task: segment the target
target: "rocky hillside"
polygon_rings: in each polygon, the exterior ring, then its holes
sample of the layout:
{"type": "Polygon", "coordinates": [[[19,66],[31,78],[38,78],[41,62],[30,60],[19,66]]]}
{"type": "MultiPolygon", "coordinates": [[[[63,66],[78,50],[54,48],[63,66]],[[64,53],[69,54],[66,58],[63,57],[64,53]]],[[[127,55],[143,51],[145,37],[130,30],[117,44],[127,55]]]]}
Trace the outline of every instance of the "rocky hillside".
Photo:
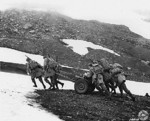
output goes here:
{"type": "Polygon", "coordinates": [[[54,91],[46,90],[36,90],[37,95],[39,96],[32,96],[28,98],[30,99],[34,99],[37,101],[33,101],[41,105],[45,109],[50,112],[52,112],[56,115],[61,119],[67,121],[139,121],[138,119],[138,115],[141,110],[145,110],[149,112],[150,110],[150,106],[149,108],[150,102],[150,98],[145,96],[135,96],[137,100],[136,102],[132,102],[125,94],[123,98],[120,98],[120,95],[113,95],[111,99],[110,99],[99,92],[96,92],[96,91],[91,94],[85,95],[77,94],[72,90],[58,90],[54,91]]]}
{"type": "Polygon", "coordinates": [[[98,59],[102,57],[106,58],[111,62],[118,62],[124,65],[130,74],[132,78],[137,78],[135,79],[143,81],[145,80],[149,80],[150,72],[150,67],[142,62],[150,60],[150,40],[146,39],[139,35],[129,30],[129,28],[123,25],[117,25],[99,22],[93,20],[89,21],[81,20],[76,20],[66,16],[56,13],[50,12],[52,13],[42,12],[21,10],[11,9],[13,10],[0,11],[0,47],[6,47],[13,48],[21,51],[43,55],[49,53],[56,58],[57,56],[58,61],[62,64],[72,66],[74,67],[87,68],[87,63],[92,59],[98,59]],[[89,53],[85,56],[81,56],[65,46],[64,45],[66,44],[61,41],[63,39],[73,39],[78,40],[76,39],[88,41],[106,47],[115,51],[121,55],[121,57],[116,56],[104,51],[100,50],[95,50],[89,49],[89,53]],[[129,70],[127,69],[132,68],[129,70]]]}

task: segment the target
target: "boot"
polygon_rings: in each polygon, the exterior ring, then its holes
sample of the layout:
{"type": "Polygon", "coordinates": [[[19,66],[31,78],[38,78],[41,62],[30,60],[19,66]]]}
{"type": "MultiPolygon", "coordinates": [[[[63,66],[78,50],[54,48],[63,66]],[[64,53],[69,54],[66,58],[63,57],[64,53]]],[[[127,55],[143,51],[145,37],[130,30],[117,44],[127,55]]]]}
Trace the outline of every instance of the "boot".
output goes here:
{"type": "Polygon", "coordinates": [[[34,83],[33,87],[37,87],[37,85],[35,81],[35,79],[32,79],[33,84],[34,83]]]}
{"type": "Polygon", "coordinates": [[[134,103],[136,101],[134,96],[133,96],[131,92],[128,93],[134,103]]]}
{"type": "Polygon", "coordinates": [[[46,89],[46,87],[47,86],[43,85],[44,89],[46,89]]]}
{"type": "Polygon", "coordinates": [[[34,83],[33,87],[37,87],[36,83],[35,85],[34,83]]]}
{"type": "Polygon", "coordinates": [[[41,75],[39,78],[38,78],[41,83],[42,84],[44,89],[46,89],[45,83],[44,85],[41,75]]]}
{"type": "Polygon", "coordinates": [[[64,85],[64,84],[63,82],[62,85],[62,89],[64,85]]]}

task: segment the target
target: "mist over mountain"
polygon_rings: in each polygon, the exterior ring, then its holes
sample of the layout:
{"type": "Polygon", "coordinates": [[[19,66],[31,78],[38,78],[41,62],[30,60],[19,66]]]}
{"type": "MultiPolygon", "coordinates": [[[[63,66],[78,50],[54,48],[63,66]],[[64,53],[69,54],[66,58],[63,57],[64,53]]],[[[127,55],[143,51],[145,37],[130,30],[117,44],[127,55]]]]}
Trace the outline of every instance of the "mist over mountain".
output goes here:
{"type": "Polygon", "coordinates": [[[121,63],[125,68],[131,75],[131,78],[142,81],[149,79],[150,73],[150,67],[146,64],[142,62],[150,61],[150,40],[143,37],[131,31],[127,26],[104,23],[98,21],[92,20],[87,21],[85,20],[76,20],[58,13],[52,12],[30,11],[24,10],[10,9],[12,10],[0,11],[0,47],[6,47],[30,53],[45,55],[48,53],[55,58],[57,58],[59,63],[70,66],[82,68],[87,68],[87,63],[94,59],[107,58],[108,61],[112,63],[117,62],[121,63]],[[79,55],[78,53],[74,53],[72,49],[67,47],[65,43],[61,41],[62,39],[85,40],[83,41],[91,42],[97,45],[100,45],[115,51],[116,52],[121,55],[120,57],[102,50],[88,49],[89,53],[83,56],[79,55]],[[128,70],[129,67],[132,70],[128,70]]]}

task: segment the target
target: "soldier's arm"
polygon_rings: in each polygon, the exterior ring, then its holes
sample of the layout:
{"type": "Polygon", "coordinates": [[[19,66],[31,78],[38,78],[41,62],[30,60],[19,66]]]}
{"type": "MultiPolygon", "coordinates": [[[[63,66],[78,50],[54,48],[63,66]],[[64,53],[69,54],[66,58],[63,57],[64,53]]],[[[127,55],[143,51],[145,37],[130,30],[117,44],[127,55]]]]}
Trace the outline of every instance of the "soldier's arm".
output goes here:
{"type": "Polygon", "coordinates": [[[31,74],[31,70],[28,63],[26,65],[27,67],[26,72],[27,70],[27,74],[31,74]]]}
{"type": "Polygon", "coordinates": [[[84,76],[89,78],[92,77],[93,74],[92,71],[89,71],[85,73],[84,76]]]}
{"type": "Polygon", "coordinates": [[[44,62],[43,67],[45,71],[47,67],[47,61],[49,60],[45,59],[44,58],[44,62]]]}
{"type": "Polygon", "coordinates": [[[57,72],[59,72],[62,68],[60,64],[57,64],[56,69],[57,72]]]}
{"type": "Polygon", "coordinates": [[[43,69],[42,65],[41,65],[38,63],[37,63],[39,68],[42,68],[43,69]]]}

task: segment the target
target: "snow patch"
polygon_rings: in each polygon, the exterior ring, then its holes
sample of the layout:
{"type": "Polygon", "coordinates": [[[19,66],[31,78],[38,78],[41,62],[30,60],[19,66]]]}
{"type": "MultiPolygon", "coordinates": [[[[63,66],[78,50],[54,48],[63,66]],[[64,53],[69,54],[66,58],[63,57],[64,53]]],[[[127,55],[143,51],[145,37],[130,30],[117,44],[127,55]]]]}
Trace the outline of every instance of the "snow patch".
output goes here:
{"type": "Polygon", "coordinates": [[[35,60],[41,64],[43,65],[43,56],[39,55],[31,54],[19,51],[12,49],[1,47],[0,48],[0,61],[9,62],[17,63],[22,64],[26,64],[26,59],[27,57],[26,56],[30,57],[31,59],[35,60]]]}
{"type": "MultiPolygon", "coordinates": [[[[46,111],[36,107],[39,105],[31,104],[28,99],[27,101],[26,95],[33,93],[34,89],[32,86],[33,85],[31,81],[29,76],[19,75],[20,74],[15,74],[0,72],[0,100],[0,121],[43,121],[41,120],[48,121],[52,120],[55,121],[61,121],[59,118],[51,113],[46,112],[46,111]]],[[[42,89],[42,85],[37,81],[38,87],[40,89],[42,89]]]]}
{"type": "Polygon", "coordinates": [[[129,87],[129,89],[133,94],[145,96],[146,93],[149,93],[150,95],[150,83],[138,82],[127,80],[126,83],[128,89],[129,87]]]}
{"type": "Polygon", "coordinates": [[[101,46],[99,45],[94,44],[91,42],[89,42],[81,40],[66,39],[63,39],[62,41],[67,44],[69,45],[66,47],[71,47],[69,48],[73,49],[73,51],[81,55],[84,55],[88,53],[88,49],[87,48],[89,47],[93,49],[100,49],[108,52],[114,54],[118,56],[120,56],[120,55],[112,50],[109,49],[101,46]]]}

